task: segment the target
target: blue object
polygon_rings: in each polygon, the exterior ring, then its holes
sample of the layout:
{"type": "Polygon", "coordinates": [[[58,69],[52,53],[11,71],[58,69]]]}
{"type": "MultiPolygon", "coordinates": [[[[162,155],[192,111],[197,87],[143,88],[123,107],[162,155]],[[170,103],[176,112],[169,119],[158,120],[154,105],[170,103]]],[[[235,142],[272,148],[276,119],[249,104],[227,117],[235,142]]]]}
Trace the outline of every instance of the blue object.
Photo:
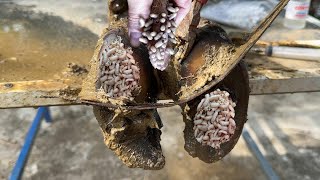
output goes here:
{"type": "Polygon", "coordinates": [[[46,120],[46,122],[52,122],[51,115],[50,117],[50,112],[48,107],[40,107],[38,110],[36,115],[32,123],[26,136],[24,144],[21,150],[17,161],[9,178],[9,180],[20,180],[21,176],[22,176],[25,165],[28,159],[29,154],[32,148],[33,143],[39,128],[42,119],[45,118],[46,120]]]}
{"type": "Polygon", "coordinates": [[[270,180],[278,180],[280,179],[273,169],[271,165],[269,163],[265,158],[259,149],[257,145],[252,138],[247,130],[244,127],[242,134],[242,135],[250,149],[254,155],[255,155],[259,162],[263,170],[266,174],[270,180]]]}

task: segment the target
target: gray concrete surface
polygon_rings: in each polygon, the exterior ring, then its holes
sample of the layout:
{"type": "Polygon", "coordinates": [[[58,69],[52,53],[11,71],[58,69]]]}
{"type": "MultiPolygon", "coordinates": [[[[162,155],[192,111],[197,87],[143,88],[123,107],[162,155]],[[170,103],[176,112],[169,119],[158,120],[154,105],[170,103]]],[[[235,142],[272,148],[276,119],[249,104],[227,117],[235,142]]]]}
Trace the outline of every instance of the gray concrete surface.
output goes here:
{"type": "MultiPolygon", "coordinates": [[[[206,164],[189,156],[183,149],[184,142],[182,133],[184,125],[178,107],[159,109],[164,125],[161,143],[166,157],[166,165],[164,169],[159,171],[146,171],[139,169],[130,169],[124,166],[113,153],[104,146],[103,139],[96,121],[89,106],[70,106],[66,107],[50,107],[54,121],[51,125],[43,122],[35,143],[24,174],[23,179],[130,179],[168,179],[172,180],[185,179],[267,179],[255,158],[248,149],[242,137],[233,151],[220,162],[212,164],[206,164]]],[[[284,179],[317,179],[320,175],[320,138],[318,133],[320,129],[319,116],[320,93],[309,93],[306,94],[251,96],[250,101],[248,122],[246,126],[264,154],[280,177],[284,179]]],[[[8,176],[14,164],[31,121],[36,113],[34,108],[21,109],[0,110],[0,179],[8,176]]]]}

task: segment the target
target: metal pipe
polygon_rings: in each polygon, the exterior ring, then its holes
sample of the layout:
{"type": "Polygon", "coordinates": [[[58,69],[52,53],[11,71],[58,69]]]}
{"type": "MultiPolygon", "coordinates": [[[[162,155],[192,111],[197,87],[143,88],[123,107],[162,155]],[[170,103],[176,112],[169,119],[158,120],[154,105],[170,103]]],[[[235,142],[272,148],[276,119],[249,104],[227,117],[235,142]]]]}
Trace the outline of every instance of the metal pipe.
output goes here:
{"type": "Polygon", "coordinates": [[[44,118],[48,121],[46,122],[51,122],[51,118],[50,116],[48,107],[40,107],[38,110],[36,115],[30,127],[26,136],[24,144],[20,152],[19,156],[13,169],[10,175],[9,180],[20,180],[23,173],[24,168],[26,163],[28,159],[29,154],[32,148],[33,143],[39,128],[42,119],[44,118]]]}
{"type": "Polygon", "coordinates": [[[252,138],[247,130],[244,127],[242,134],[243,137],[248,146],[251,151],[255,156],[258,160],[263,170],[266,174],[270,180],[278,180],[280,179],[278,175],[275,172],[272,167],[263,155],[259,149],[257,145],[252,138]]]}

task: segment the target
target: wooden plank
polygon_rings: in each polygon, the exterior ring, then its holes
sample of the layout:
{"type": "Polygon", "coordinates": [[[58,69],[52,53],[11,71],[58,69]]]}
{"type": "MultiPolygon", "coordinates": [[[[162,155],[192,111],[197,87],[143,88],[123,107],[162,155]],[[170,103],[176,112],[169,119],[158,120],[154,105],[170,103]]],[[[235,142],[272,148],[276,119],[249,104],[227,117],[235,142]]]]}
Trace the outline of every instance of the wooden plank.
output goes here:
{"type": "Polygon", "coordinates": [[[28,81],[24,81],[8,83],[0,83],[0,108],[32,107],[39,106],[43,106],[64,105],[79,104],[76,97],[80,90],[80,86],[75,84],[72,80],[64,79],[66,80],[56,81],[51,80],[45,81],[46,80],[28,81]]]}
{"type": "MultiPolygon", "coordinates": [[[[73,84],[68,81],[61,82],[49,81],[34,81],[28,82],[0,83],[0,109],[3,108],[31,107],[40,106],[67,105],[75,105],[80,103],[77,99],[77,94],[80,90],[80,87],[73,84]],[[67,90],[69,93],[71,89],[74,94],[72,95],[68,94],[64,94],[67,90]]],[[[250,83],[251,95],[271,94],[282,93],[312,92],[316,91],[320,91],[320,76],[315,77],[286,78],[273,79],[261,78],[250,79],[250,83]]]]}
{"type": "Polygon", "coordinates": [[[306,78],[301,78],[279,79],[250,79],[250,90],[251,90],[250,94],[253,95],[273,94],[288,93],[309,92],[315,92],[320,91],[320,78],[318,77],[308,77],[306,78]]]}
{"type": "MultiPolygon", "coordinates": [[[[33,19],[29,19],[24,16],[18,17],[9,15],[1,18],[7,22],[16,22],[20,21],[29,24],[29,31],[0,33],[0,39],[7,43],[0,44],[0,108],[30,107],[37,106],[66,105],[79,104],[77,98],[77,94],[81,89],[82,79],[85,77],[73,73],[75,69],[69,67],[67,62],[72,62],[81,67],[87,65],[91,56],[97,39],[96,35],[75,24],[84,24],[78,22],[71,24],[53,16],[47,15],[41,18],[46,18],[48,23],[59,24],[61,28],[59,32],[50,28],[41,28],[33,27],[33,19]],[[84,42],[88,42],[83,46],[79,46],[84,42]],[[59,80],[48,80],[50,79],[61,79],[59,80]],[[30,45],[25,42],[32,42],[30,45]],[[65,34],[57,33],[62,32],[65,34]]],[[[320,63],[309,61],[293,60],[247,55],[246,60],[249,68],[251,93],[253,95],[264,94],[306,92],[320,91],[320,63]]],[[[260,39],[266,41],[291,40],[310,40],[319,39],[320,35],[319,30],[315,29],[291,30],[283,29],[281,20],[275,22],[260,39]]],[[[16,9],[22,12],[24,10],[16,9]]]]}

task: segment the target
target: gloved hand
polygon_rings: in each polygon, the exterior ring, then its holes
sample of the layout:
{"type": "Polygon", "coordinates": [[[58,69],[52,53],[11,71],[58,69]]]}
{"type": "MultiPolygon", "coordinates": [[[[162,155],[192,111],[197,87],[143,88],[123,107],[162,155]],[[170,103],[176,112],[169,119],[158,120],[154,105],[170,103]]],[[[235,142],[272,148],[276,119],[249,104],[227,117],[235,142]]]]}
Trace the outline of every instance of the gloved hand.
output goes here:
{"type": "MultiPolygon", "coordinates": [[[[129,16],[129,24],[128,24],[130,40],[132,46],[136,47],[140,45],[139,38],[141,37],[141,33],[139,23],[139,18],[141,17],[145,19],[149,18],[151,6],[153,2],[153,0],[145,0],[137,2],[136,0],[128,0],[129,16]]],[[[177,16],[175,21],[177,25],[179,25],[188,13],[190,9],[191,5],[191,0],[175,0],[176,5],[178,6],[180,10],[178,11],[177,16]]]]}

